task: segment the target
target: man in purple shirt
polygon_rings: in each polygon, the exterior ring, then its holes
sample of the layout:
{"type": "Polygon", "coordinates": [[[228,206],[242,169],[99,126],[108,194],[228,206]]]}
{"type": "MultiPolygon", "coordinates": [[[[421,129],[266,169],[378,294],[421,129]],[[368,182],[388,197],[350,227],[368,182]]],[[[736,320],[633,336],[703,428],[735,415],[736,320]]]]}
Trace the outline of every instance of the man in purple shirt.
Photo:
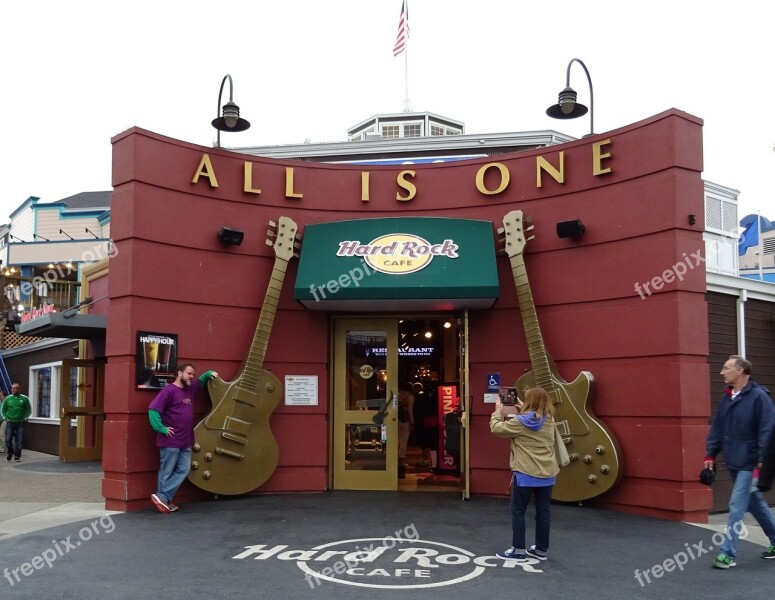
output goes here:
{"type": "Polygon", "coordinates": [[[193,401],[202,386],[210,379],[219,375],[213,371],[207,371],[197,379],[195,375],[195,367],[190,363],[183,363],[177,367],[177,375],[174,382],[164,387],[149,405],[149,419],[152,427],[157,433],[156,445],[160,451],[160,465],[157,481],[157,492],[151,495],[152,502],[160,512],[166,513],[178,511],[179,507],[171,502],[189,472],[191,463],[191,448],[194,442],[193,401]]]}

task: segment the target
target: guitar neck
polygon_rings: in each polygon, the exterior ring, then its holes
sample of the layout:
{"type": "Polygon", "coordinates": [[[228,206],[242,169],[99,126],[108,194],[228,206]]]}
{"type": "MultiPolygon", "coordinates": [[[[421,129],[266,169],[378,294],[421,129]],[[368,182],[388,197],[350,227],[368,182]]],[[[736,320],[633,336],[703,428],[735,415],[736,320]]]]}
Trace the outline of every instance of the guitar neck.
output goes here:
{"type": "Polygon", "coordinates": [[[287,267],[287,261],[276,258],[254,335],[243,370],[241,378],[241,385],[252,391],[257,390],[261,373],[276,312],[279,301],[287,267]]]}
{"type": "Polygon", "coordinates": [[[553,383],[550,364],[543,340],[540,328],[524,261],[522,253],[509,257],[517,293],[518,301],[529,352],[532,368],[537,386],[549,390],[553,390],[553,383]]]}

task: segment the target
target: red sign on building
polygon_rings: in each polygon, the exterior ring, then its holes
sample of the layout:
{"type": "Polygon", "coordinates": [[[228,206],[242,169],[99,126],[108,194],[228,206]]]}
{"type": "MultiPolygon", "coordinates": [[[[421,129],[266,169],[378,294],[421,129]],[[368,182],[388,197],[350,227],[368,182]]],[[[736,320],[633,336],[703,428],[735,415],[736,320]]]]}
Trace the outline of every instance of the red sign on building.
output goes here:
{"type": "Polygon", "coordinates": [[[460,401],[457,384],[450,385],[439,385],[438,390],[438,410],[439,428],[438,469],[449,471],[459,471],[460,465],[461,432],[460,423],[460,401]]]}

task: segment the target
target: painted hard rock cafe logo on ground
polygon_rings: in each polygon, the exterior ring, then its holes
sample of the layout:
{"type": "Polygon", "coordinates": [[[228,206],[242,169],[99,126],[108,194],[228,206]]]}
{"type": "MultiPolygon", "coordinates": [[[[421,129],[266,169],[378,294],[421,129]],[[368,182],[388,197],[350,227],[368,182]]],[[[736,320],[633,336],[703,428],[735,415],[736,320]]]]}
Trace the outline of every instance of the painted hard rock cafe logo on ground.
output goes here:
{"type": "Polygon", "coordinates": [[[401,233],[382,235],[368,244],[362,244],[358,241],[349,240],[340,242],[336,255],[342,257],[363,257],[370,267],[376,271],[388,274],[406,274],[418,271],[425,267],[437,256],[444,256],[452,259],[457,258],[459,246],[450,239],[445,239],[442,243],[432,244],[417,235],[401,233]]]}
{"type": "Polygon", "coordinates": [[[458,584],[471,580],[483,574],[489,568],[521,569],[526,572],[542,573],[539,560],[530,558],[524,563],[500,559],[494,556],[479,556],[465,549],[445,543],[401,537],[398,531],[398,537],[352,539],[322,544],[306,549],[290,549],[288,545],[257,544],[248,546],[232,559],[275,560],[293,562],[302,572],[304,581],[312,590],[328,582],[358,587],[388,589],[411,589],[434,588],[458,584]]]}

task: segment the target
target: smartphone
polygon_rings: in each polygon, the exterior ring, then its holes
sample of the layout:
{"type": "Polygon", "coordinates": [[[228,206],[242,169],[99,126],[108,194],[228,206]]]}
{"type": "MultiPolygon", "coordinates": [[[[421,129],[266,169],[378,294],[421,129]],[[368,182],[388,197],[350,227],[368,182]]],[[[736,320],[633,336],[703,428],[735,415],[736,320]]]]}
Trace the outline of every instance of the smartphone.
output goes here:
{"type": "Polygon", "coordinates": [[[515,406],[517,403],[517,389],[512,387],[501,387],[499,391],[500,400],[502,405],[507,406],[515,406]]]}

